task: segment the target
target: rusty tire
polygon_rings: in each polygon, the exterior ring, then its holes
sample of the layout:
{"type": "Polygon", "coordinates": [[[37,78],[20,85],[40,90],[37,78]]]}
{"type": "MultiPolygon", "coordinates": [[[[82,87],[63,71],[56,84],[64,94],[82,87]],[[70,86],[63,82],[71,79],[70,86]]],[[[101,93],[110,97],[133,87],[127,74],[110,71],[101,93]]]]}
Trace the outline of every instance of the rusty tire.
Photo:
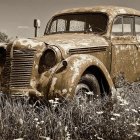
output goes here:
{"type": "Polygon", "coordinates": [[[100,87],[97,79],[94,75],[90,74],[86,74],[82,76],[79,82],[76,87],[75,92],[76,97],[75,95],[76,99],[77,97],[81,99],[79,100],[90,100],[90,101],[97,98],[98,96],[99,98],[100,92],[100,87]]]}

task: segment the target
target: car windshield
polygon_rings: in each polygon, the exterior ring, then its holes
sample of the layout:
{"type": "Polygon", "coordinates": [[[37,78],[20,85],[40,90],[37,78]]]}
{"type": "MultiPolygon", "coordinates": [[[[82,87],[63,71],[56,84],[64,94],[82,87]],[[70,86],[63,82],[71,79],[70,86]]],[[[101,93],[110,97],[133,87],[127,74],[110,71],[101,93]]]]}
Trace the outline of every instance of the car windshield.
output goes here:
{"type": "Polygon", "coordinates": [[[78,14],[69,14],[57,16],[53,18],[47,26],[45,33],[46,34],[51,34],[66,33],[70,33],[74,32],[78,33],[79,32],[88,33],[92,33],[101,34],[105,33],[107,29],[108,17],[106,14],[102,13],[80,13],[78,14]]]}

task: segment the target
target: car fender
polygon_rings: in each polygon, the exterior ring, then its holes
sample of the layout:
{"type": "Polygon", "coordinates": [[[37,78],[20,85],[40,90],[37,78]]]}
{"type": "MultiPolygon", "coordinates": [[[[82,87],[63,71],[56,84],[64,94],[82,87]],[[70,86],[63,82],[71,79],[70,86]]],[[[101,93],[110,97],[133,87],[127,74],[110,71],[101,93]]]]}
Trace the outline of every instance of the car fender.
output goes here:
{"type": "Polygon", "coordinates": [[[67,58],[65,61],[67,61],[67,67],[61,72],[56,72],[53,76],[50,88],[50,92],[55,93],[55,94],[58,93],[62,95],[62,96],[66,95],[67,96],[71,96],[73,97],[76,86],[78,83],[81,77],[87,68],[91,66],[95,66],[99,68],[103,73],[108,83],[111,90],[115,89],[112,80],[108,71],[102,62],[97,58],[89,54],[76,54],[78,55],[73,55],[67,58]]]}

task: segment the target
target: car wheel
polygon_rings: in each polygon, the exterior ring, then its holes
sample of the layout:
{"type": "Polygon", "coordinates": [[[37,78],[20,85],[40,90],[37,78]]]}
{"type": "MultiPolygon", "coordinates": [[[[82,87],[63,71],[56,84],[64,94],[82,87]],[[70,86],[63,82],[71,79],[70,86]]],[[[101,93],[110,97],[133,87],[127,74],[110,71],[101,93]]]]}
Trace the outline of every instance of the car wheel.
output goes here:
{"type": "Polygon", "coordinates": [[[78,102],[86,102],[96,99],[98,96],[99,98],[100,92],[100,87],[97,79],[94,75],[90,74],[86,74],[82,76],[78,84],[77,85],[75,90],[76,100],[78,100],[78,102]]]}

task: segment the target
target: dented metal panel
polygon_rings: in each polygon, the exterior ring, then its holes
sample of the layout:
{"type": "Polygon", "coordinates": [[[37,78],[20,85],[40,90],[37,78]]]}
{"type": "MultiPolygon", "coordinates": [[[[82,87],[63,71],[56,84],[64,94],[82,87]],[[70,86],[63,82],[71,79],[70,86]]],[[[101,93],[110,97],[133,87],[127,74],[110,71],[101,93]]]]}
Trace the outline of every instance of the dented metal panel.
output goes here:
{"type": "Polygon", "coordinates": [[[136,38],[128,37],[120,37],[119,39],[115,37],[113,37],[112,40],[112,73],[111,71],[113,79],[114,78],[121,73],[124,74],[125,78],[129,81],[136,81],[138,77],[137,73],[136,75],[138,68],[136,65],[137,60],[138,62],[137,50],[137,46],[136,48],[137,43],[136,38]]]}

